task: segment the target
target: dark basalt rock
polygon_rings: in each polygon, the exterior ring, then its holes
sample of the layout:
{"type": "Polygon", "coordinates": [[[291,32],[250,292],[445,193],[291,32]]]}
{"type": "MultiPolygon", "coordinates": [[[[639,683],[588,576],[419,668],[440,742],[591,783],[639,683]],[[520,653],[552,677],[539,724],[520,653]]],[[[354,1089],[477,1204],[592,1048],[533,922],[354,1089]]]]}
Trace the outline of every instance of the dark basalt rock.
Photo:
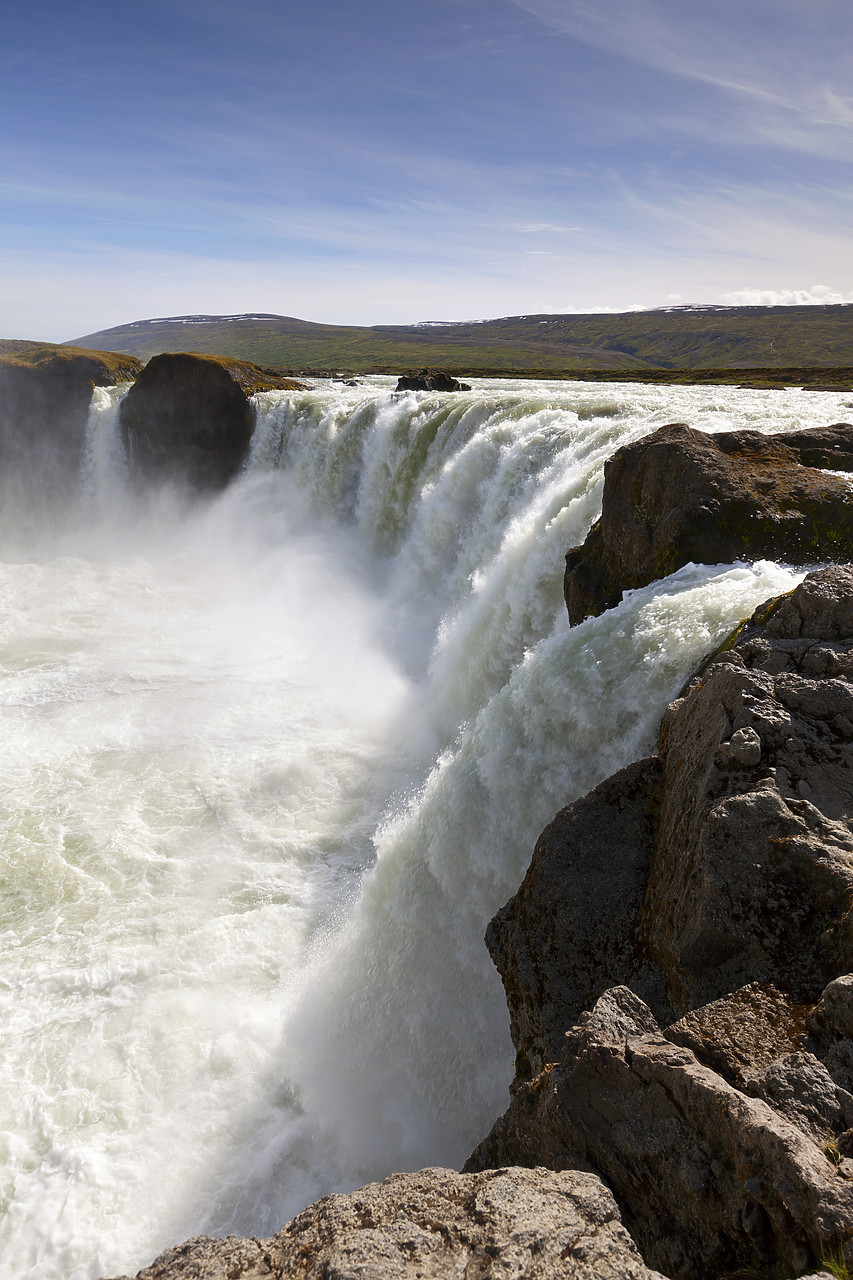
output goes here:
{"type": "Polygon", "coordinates": [[[248,397],[257,391],[275,389],[302,389],[302,384],[274,374],[248,362],[190,353],[162,354],[151,359],[122,403],[120,421],[134,475],[146,481],[174,480],[196,490],[217,490],[224,487],[239,471],[245,459],[254,427],[254,412],[248,397]]]}
{"type": "Polygon", "coordinates": [[[567,552],[564,590],[572,625],[617,604],[625,590],[642,587],[690,562],[716,564],[742,559],[771,558],[795,565],[853,560],[853,488],[847,479],[825,473],[834,469],[853,473],[853,426],[846,424],[771,436],[751,431],[706,434],[682,424],[672,424],[618,450],[606,464],[602,514],[582,545],[567,552]]]}
{"type": "Polygon", "coordinates": [[[443,371],[434,369],[424,368],[416,375],[400,375],[395,392],[412,391],[448,391],[471,390],[470,386],[457,380],[443,371]]]}
{"type": "Polygon", "coordinates": [[[834,566],[809,575],[794,591],[759,608],[706,663],[661,721],[660,754],[621,771],[561,813],[542,835],[522,888],[489,925],[488,943],[503,976],[518,1055],[511,1105],[464,1167],[469,1172],[506,1165],[591,1168],[606,1179],[647,1262],[679,1280],[698,1280],[751,1266],[781,1280],[831,1257],[853,1264],[853,583],[853,566],[834,566]],[[676,1008],[682,1015],[663,1032],[642,994],[648,990],[659,1009],[676,1008]],[[591,1013],[567,1017],[588,994],[591,1013]],[[620,985],[597,991],[611,973],[620,985]]]}
{"type": "Polygon", "coordinates": [[[526,1081],[562,1055],[565,1033],[608,987],[629,983],[667,1021],[671,1015],[662,971],[644,952],[635,927],[648,877],[654,841],[654,811],[658,803],[662,768],[660,758],[654,757],[628,766],[561,811],[541,834],[519,892],[492,918],[485,935],[487,947],[504,983],[516,1056],[516,1084],[526,1081]]]}
{"type": "Polygon", "coordinates": [[[93,387],[113,385],[136,378],[143,365],[133,356],[30,342],[4,342],[0,348],[0,473],[9,492],[3,500],[18,498],[31,510],[33,503],[52,507],[75,494],[84,454],[87,422],[93,387]]]}

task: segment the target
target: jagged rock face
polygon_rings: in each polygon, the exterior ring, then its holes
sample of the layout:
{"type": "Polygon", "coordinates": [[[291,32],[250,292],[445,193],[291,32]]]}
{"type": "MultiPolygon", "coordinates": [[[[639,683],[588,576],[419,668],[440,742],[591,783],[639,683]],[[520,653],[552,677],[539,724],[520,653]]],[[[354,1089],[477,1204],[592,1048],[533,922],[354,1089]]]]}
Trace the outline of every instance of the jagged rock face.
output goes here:
{"type": "MultiPolygon", "coordinates": [[[[835,1250],[853,1264],[853,1185],[845,1168],[779,1109],[736,1089],[682,1046],[667,1041],[645,1004],[625,987],[609,991],[567,1036],[563,1059],[517,1092],[509,1108],[464,1167],[471,1172],[509,1163],[563,1169],[593,1165],[612,1187],[628,1227],[648,1262],[674,1277],[695,1280],[750,1265],[769,1279],[799,1274],[835,1250]]],[[[809,1061],[810,1080],[803,1081],[803,1063],[782,1059],[789,1066],[764,1088],[797,1097],[802,1112],[805,1097],[818,1106],[826,1104],[831,1088],[809,1061]]]]}
{"type": "Polygon", "coordinates": [[[454,378],[443,371],[425,368],[416,375],[401,375],[395,388],[396,392],[411,391],[447,391],[470,390],[470,386],[454,378]]]}
{"type": "Polygon", "coordinates": [[[797,565],[853,559],[853,490],[846,478],[826,474],[832,470],[853,471],[853,426],[843,424],[788,434],[766,435],[751,431],[708,434],[673,423],[642,440],[619,449],[606,465],[602,515],[583,544],[568,553],[564,592],[572,625],[617,604],[625,590],[640,587],[689,563],[729,563],[738,559],[771,558],[797,565]]]}
{"type": "Polygon", "coordinates": [[[510,1169],[463,1175],[444,1169],[427,1169],[417,1173],[399,1174],[351,1193],[321,1198],[269,1240],[197,1238],[165,1253],[138,1274],[137,1280],[278,1280],[419,1280],[468,1280],[489,1275],[524,1280],[664,1280],[646,1267],[621,1221],[611,1193],[592,1173],[510,1169]]]}
{"type": "Polygon", "coordinates": [[[514,897],[492,918],[486,933],[486,943],[504,984],[516,1052],[516,1080],[523,1083],[562,1056],[565,1031],[612,985],[630,984],[666,1021],[671,1017],[661,969],[647,959],[633,929],[646,886],[654,841],[654,818],[662,773],[661,762],[656,756],[627,767],[560,812],[540,836],[523,883],[514,897]]]}
{"type": "Polygon", "coordinates": [[[219,490],[239,472],[247,454],[254,427],[254,412],[247,396],[259,390],[300,388],[299,382],[274,376],[251,364],[231,359],[182,353],[159,355],[150,360],[123,402],[120,415],[123,435],[134,475],[147,481],[174,480],[196,490],[219,490]]]}
{"type": "MultiPolygon", "coordinates": [[[[819,1053],[836,1084],[853,1094],[853,974],[841,976],[828,985],[812,1014],[809,1024],[812,1043],[819,1053]]],[[[853,1148],[847,1154],[853,1156],[853,1148]]]]}
{"type": "Polygon", "coordinates": [[[773,983],[801,1003],[813,1003],[829,980],[853,969],[853,689],[853,568],[835,567],[813,574],[774,610],[759,610],[734,647],[718,656],[684,699],[670,706],[661,729],[663,772],[653,858],[639,923],[641,935],[666,974],[674,1007],[686,1011],[753,981],[773,983]]]}
{"type": "Polygon", "coordinates": [[[661,755],[626,768],[562,811],[541,836],[522,887],[489,924],[486,940],[505,985],[520,1084],[560,1056],[563,1031],[612,984],[630,985],[665,1022],[754,983],[771,984],[793,1005],[810,1006],[830,980],[853,969],[853,832],[853,568],[836,566],[810,575],[791,595],[758,610],[731,646],[712,660],[684,697],[669,707],[661,727],[661,755]]]}

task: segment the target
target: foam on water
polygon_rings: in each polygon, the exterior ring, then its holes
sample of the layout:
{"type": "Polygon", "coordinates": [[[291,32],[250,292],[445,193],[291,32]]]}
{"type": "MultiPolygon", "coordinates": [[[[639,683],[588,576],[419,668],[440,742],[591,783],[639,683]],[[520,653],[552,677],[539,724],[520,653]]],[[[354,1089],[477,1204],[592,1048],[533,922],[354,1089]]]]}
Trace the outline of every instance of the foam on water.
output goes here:
{"type": "Polygon", "coordinates": [[[711,430],[750,425],[773,431],[842,418],[838,396],[703,389],[498,383],[459,396],[391,395],[385,379],[360,387],[258,396],[258,425],[246,475],[216,500],[190,506],[165,492],[141,509],[125,486],[114,391],[94,393],[81,514],[27,555],[6,553],[0,566],[0,692],[6,748],[2,760],[3,947],[0,951],[0,1186],[4,1275],[32,1280],[83,1280],[140,1267],[162,1247],[197,1231],[268,1233],[315,1196],[408,1166],[460,1162],[503,1107],[512,1059],[501,987],[481,940],[487,919],[518,885],[538,832],[559,807],[650,747],[659,714],[698,658],[758,601],[793,585],[801,575],[775,565],[690,567],[628,597],[618,609],[569,630],[561,598],[562,557],[597,515],[604,461],[616,446],[677,418],[711,430]]]}

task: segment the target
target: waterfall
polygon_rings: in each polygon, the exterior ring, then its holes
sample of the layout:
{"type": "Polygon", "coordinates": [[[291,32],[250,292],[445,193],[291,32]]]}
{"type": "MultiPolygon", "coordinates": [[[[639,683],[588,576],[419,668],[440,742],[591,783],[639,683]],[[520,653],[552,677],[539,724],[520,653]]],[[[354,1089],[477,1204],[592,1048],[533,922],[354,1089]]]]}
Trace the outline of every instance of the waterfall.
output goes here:
{"type": "Polygon", "coordinates": [[[82,496],[92,516],[102,518],[114,509],[116,502],[125,496],[128,460],[119,430],[119,415],[121,403],[127,393],[130,384],[120,384],[114,387],[94,387],[87,425],[82,474],[82,496]]]}
{"type": "Polygon", "coordinates": [[[79,512],[28,555],[0,547],[0,695],[7,743],[0,799],[5,877],[0,1002],[8,1044],[0,1065],[0,1196],[7,1211],[0,1241],[8,1275],[19,1280],[89,1280],[142,1266],[160,1249],[198,1231],[267,1234],[316,1196],[403,1168],[460,1163],[505,1104],[512,1060],[502,988],[481,940],[488,918],[518,886],[539,831],[560,807],[651,747],[658,717],[693,666],[758,601],[793,586],[803,574],[772,564],[691,567],[626,597],[618,608],[569,630],[561,595],[562,558],[598,514],[604,463],[616,447],[675,419],[711,430],[750,426],[773,432],[840,419],[839,397],[708,388],[493,382],[466,394],[393,394],[386,378],[365,385],[257,396],[257,426],[244,474],[221,495],[192,504],[166,492],[139,499],[127,485],[113,390],[94,395],[79,512]]]}

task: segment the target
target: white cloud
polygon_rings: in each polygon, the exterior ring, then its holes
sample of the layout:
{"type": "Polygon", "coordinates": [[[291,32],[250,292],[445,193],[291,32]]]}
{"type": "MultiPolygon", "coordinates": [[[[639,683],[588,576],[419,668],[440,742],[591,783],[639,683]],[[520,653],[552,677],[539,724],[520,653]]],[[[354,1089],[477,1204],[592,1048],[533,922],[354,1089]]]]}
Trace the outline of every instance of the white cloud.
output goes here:
{"type": "Polygon", "coordinates": [[[809,289],[768,289],[746,288],[720,295],[720,302],[729,305],[752,305],[775,306],[844,304],[853,304],[853,292],[843,293],[823,285],[814,285],[809,289]]]}

